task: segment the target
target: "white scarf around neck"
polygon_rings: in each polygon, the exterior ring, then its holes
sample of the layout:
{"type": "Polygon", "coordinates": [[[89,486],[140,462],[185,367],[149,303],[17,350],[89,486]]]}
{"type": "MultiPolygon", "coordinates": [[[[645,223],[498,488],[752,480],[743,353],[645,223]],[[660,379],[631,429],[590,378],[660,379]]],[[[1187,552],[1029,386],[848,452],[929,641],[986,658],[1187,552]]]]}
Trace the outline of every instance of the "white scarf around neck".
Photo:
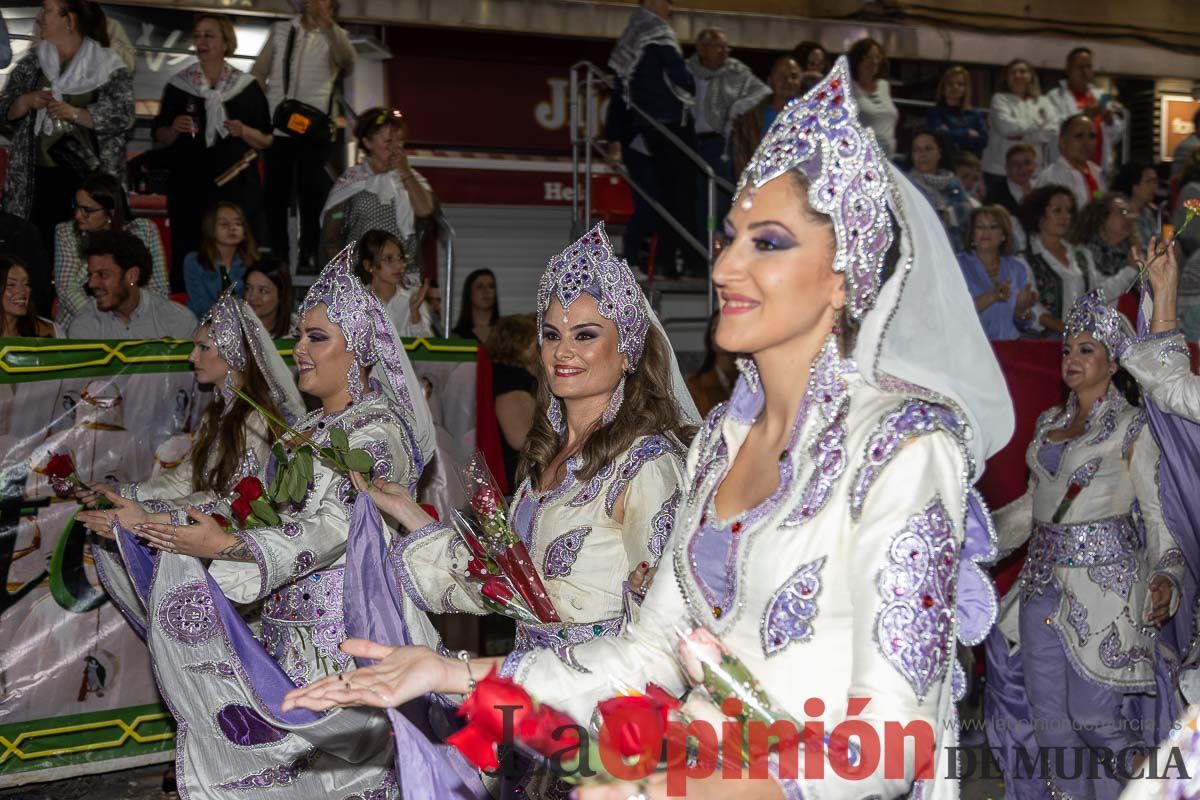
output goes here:
{"type": "MultiPolygon", "coordinates": [[[[119,56],[111,49],[103,47],[92,38],[85,38],[64,72],[61,67],[58,50],[53,44],[44,40],[38,44],[36,53],[41,71],[50,83],[50,91],[55,99],[61,101],[68,95],[84,94],[95,90],[107,83],[114,72],[125,67],[119,56]]],[[[35,129],[38,133],[51,134],[54,129],[54,120],[50,118],[47,108],[37,110],[35,129]]]]}
{"type": "Polygon", "coordinates": [[[228,135],[225,125],[227,118],[224,104],[242,92],[254,80],[252,76],[227,64],[224,65],[216,87],[211,86],[201,64],[197,62],[175,74],[170,80],[169,84],[189,94],[203,99],[205,103],[206,126],[205,135],[206,146],[211,147],[219,137],[224,137],[228,135]]]}

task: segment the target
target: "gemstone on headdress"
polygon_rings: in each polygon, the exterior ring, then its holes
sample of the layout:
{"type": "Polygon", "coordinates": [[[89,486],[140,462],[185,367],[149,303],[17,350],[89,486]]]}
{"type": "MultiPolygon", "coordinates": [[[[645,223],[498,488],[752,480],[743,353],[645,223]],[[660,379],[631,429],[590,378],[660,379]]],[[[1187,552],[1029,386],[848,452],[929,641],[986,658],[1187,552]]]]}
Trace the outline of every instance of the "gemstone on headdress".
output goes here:
{"type": "Polygon", "coordinates": [[[600,223],[561,253],[551,258],[539,282],[537,297],[537,319],[538,341],[542,343],[542,326],[548,306],[556,295],[565,311],[584,292],[594,296],[600,314],[614,323],[618,332],[618,351],[626,355],[632,368],[640,360],[649,326],[649,318],[645,299],[627,263],[614,255],[611,244],[605,232],[604,223],[600,223]]]}
{"type": "Polygon", "coordinates": [[[1079,297],[1069,311],[1064,322],[1064,339],[1086,333],[1107,347],[1110,357],[1115,358],[1121,354],[1130,341],[1132,331],[1127,321],[1121,313],[1108,303],[1100,290],[1094,290],[1079,297]]]}
{"type": "Polygon", "coordinates": [[[238,307],[239,301],[230,288],[222,293],[201,321],[201,325],[207,325],[211,328],[209,334],[215,344],[218,354],[224,362],[237,371],[244,371],[246,366],[246,352],[244,344],[241,311],[238,307]]]}
{"type": "Polygon", "coordinates": [[[738,196],[794,169],[802,172],[809,180],[808,200],[814,211],[828,215],[834,223],[837,246],[833,269],[845,274],[848,291],[848,311],[858,321],[873,307],[881,285],[886,256],[896,236],[888,209],[896,188],[888,178],[887,159],[871,130],[859,123],[857,103],[848,88],[852,85],[847,59],[840,57],[827,77],[802,97],[791,101],[775,120],[739,179],[738,196]]]}

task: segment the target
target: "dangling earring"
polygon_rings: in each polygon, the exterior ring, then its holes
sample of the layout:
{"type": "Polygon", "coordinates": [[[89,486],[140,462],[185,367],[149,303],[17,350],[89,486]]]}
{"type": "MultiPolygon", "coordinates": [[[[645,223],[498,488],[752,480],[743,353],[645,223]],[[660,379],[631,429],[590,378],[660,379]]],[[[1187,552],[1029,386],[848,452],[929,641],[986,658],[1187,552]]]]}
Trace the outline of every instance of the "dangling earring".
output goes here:
{"type": "Polygon", "coordinates": [[[612,422],[615,418],[623,403],[625,390],[626,378],[625,374],[623,373],[620,380],[603,413],[601,419],[601,424],[606,425],[612,422]]]}
{"type": "Polygon", "coordinates": [[[557,434],[562,434],[564,430],[561,401],[557,396],[553,396],[547,408],[547,417],[552,428],[557,434]]]}

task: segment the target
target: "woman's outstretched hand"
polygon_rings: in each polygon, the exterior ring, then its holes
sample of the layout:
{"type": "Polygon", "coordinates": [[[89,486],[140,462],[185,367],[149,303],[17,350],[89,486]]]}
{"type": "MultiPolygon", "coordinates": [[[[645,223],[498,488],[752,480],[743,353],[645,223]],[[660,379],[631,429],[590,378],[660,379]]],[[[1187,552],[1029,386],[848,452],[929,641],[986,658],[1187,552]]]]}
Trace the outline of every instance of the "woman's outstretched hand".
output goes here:
{"type": "Polygon", "coordinates": [[[363,639],[347,639],[340,648],[351,656],[375,660],[375,665],[329,676],[287,693],[282,704],[283,711],[299,708],[321,711],[340,706],[371,706],[381,708],[395,707],[419,696],[433,692],[451,692],[460,687],[450,686],[448,666],[453,668],[456,663],[438,655],[428,648],[415,646],[391,647],[363,639]]]}

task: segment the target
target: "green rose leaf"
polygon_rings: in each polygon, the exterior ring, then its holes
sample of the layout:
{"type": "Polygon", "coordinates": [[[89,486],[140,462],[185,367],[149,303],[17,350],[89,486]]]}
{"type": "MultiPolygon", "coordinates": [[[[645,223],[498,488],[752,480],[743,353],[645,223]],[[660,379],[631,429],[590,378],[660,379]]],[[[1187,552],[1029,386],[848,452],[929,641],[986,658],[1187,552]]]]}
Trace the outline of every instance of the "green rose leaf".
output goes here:
{"type": "Polygon", "coordinates": [[[370,476],[375,466],[375,460],[368,451],[359,448],[351,450],[347,453],[345,458],[347,467],[351,470],[370,476]]]}
{"type": "Polygon", "coordinates": [[[345,451],[350,449],[350,445],[348,437],[346,433],[343,429],[334,427],[330,431],[330,440],[333,446],[340,450],[345,451]]]}
{"type": "Polygon", "coordinates": [[[260,497],[250,502],[250,504],[253,514],[268,525],[273,526],[278,525],[281,521],[278,515],[270,504],[260,497]]]}
{"type": "Polygon", "coordinates": [[[314,464],[313,451],[309,448],[305,448],[297,453],[296,460],[296,468],[306,485],[311,481],[314,475],[314,464]]]}

